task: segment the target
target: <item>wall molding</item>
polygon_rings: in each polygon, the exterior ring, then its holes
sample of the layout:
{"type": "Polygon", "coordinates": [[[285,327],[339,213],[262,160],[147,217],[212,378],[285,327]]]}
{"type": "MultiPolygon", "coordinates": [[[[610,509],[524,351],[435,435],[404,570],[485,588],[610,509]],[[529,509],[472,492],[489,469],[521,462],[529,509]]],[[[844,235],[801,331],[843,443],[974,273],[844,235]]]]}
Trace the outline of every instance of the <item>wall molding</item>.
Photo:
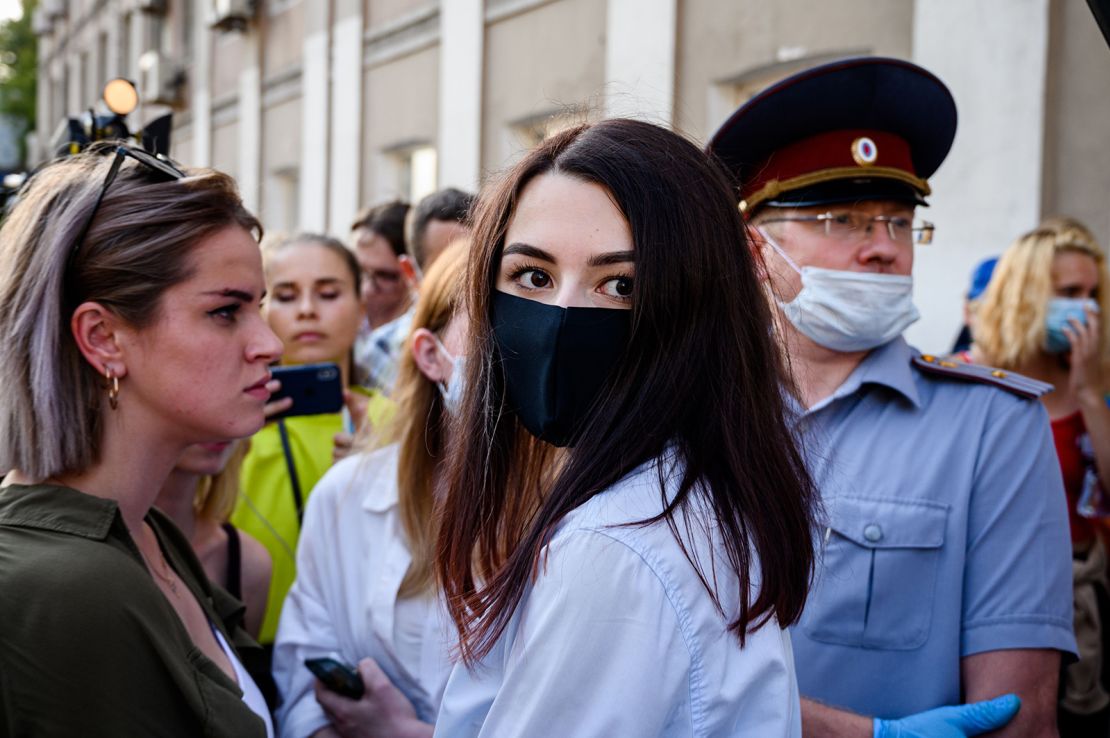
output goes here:
{"type": "Polygon", "coordinates": [[[438,4],[431,4],[391,22],[370,28],[363,34],[363,69],[383,65],[434,46],[440,42],[440,12],[438,4]]]}
{"type": "Polygon", "coordinates": [[[552,4],[559,0],[487,0],[485,15],[485,23],[490,24],[500,22],[546,5],[552,4]]]}
{"type": "Polygon", "coordinates": [[[302,65],[298,64],[282,70],[263,80],[262,108],[266,109],[298,98],[302,95],[302,65]]]}

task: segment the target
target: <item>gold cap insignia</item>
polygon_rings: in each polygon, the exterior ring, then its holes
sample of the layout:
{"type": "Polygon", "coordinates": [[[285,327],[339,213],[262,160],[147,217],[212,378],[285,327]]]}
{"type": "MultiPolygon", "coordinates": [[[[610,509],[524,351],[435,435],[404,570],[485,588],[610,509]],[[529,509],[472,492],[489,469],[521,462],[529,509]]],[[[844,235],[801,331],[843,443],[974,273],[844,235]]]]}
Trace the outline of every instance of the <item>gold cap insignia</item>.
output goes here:
{"type": "Polygon", "coordinates": [[[871,138],[865,136],[857,138],[852,142],[851,147],[853,160],[860,166],[870,166],[875,164],[877,160],[878,152],[876,144],[871,138]]]}

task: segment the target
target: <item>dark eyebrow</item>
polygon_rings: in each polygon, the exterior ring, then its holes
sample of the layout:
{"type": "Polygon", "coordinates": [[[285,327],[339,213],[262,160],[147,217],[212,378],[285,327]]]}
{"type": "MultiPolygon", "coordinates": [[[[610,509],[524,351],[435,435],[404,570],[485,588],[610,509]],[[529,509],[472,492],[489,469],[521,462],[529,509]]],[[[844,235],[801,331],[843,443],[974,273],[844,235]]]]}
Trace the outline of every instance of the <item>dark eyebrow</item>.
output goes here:
{"type": "Polygon", "coordinates": [[[502,256],[517,254],[545,261],[553,264],[557,263],[556,259],[549,253],[536,247],[522,243],[515,243],[506,247],[502,256]]]}
{"type": "MultiPolygon", "coordinates": [[[[250,292],[240,290],[232,288],[226,288],[222,290],[207,291],[202,294],[209,295],[214,295],[232,298],[245,302],[252,302],[254,299],[250,292]]],[[[263,297],[265,296],[265,292],[263,292],[263,297]]]]}
{"type": "Polygon", "coordinates": [[[633,251],[620,251],[601,254],[590,257],[587,263],[590,267],[610,266],[618,264],[635,262],[635,255],[633,251]]]}
{"type": "MultiPolygon", "coordinates": [[[[545,261],[553,264],[558,262],[550,253],[536,247],[522,243],[514,243],[505,248],[503,256],[517,254],[545,261]]],[[[623,263],[634,262],[635,256],[633,251],[618,251],[593,256],[586,262],[591,267],[608,266],[623,263]]]]}

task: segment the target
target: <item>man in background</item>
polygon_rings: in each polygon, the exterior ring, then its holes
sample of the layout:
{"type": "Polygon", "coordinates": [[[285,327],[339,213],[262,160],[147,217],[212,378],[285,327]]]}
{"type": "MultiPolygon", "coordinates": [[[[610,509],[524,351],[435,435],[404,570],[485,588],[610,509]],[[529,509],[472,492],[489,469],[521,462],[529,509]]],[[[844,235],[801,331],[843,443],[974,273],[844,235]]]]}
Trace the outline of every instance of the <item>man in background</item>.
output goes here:
{"type": "Polygon", "coordinates": [[[474,200],[473,195],[454,188],[445,188],[427,195],[409,213],[406,228],[407,249],[418,270],[424,271],[451,242],[469,234],[469,212],[474,200]]]}
{"type": "Polygon", "coordinates": [[[944,161],[956,133],[956,104],[942,81],[918,66],[896,59],[860,58],[805,70],[752,97],[719,130],[709,146],[739,182],[738,200],[763,261],[769,295],[777,305],[779,334],[793,375],[799,431],[824,507],[820,562],[802,618],[790,629],[806,737],[889,738],[974,735],[1002,727],[997,736],[1054,738],[1060,655],[1076,652],[1072,630],[1071,555],[1064,493],[1046,412],[1037,399],[1051,387],[1015,374],[919,354],[901,334],[919,316],[912,300],[914,247],[932,240],[933,224],[914,219],[931,191],[927,180],[944,161]]]}
{"type": "Polygon", "coordinates": [[[406,277],[402,260],[406,257],[405,220],[410,208],[407,203],[397,200],[361,210],[351,227],[351,242],[362,271],[361,296],[366,317],[354,347],[355,360],[359,384],[389,393],[392,387],[403,341],[408,332],[414,300],[412,283],[406,277]]]}

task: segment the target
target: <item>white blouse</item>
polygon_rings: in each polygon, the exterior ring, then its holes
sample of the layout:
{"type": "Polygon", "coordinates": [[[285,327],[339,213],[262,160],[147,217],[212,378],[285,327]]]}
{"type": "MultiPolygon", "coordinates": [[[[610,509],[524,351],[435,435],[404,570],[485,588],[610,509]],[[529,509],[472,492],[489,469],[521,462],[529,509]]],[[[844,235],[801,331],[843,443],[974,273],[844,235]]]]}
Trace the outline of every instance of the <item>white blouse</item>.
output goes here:
{"type": "MultiPolygon", "coordinates": [[[[525,593],[501,639],[474,670],[457,665],[448,680],[434,734],[441,738],[561,736],[590,737],[615,736],[704,738],[722,736],[796,737],[801,735],[800,708],[789,636],[774,619],[747,636],[744,648],[726,626],[738,611],[739,581],[728,568],[717,528],[702,496],[694,492],[674,523],[717,593],[728,616],[719,611],[665,521],[646,526],[613,527],[653,517],[664,508],[659,475],[655,462],[645,465],[569,514],[551,539],[536,582],[525,593]]],[[[677,468],[667,470],[668,495],[676,489],[677,468]]]]}
{"type": "Polygon", "coordinates": [[[440,600],[432,594],[398,601],[398,590],[412,560],[398,511],[397,468],[398,447],[394,445],[373,452],[349,457],[335,464],[316,485],[307,504],[297,555],[297,577],[285,601],[275,643],[273,673],[284,702],[276,714],[282,738],[304,738],[329,723],[313,694],[314,678],[304,665],[304,659],[335,654],[353,666],[366,656],[374,659],[390,679],[412,702],[420,719],[433,723],[450,668],[449,651],[456,641],[453,628],[440,600]]]}
{"type": "Polygon", "coordinates": [[[212,631],[221,649],[232,665],[238,685],[243,694],[242,700],[253,712],[261,718],[265,725],[267,738],[274,738],[274,729],[269,708],[261,691],[238,657],[236,652],[227,641],[219,629],[212,627],[212,631]]]}

